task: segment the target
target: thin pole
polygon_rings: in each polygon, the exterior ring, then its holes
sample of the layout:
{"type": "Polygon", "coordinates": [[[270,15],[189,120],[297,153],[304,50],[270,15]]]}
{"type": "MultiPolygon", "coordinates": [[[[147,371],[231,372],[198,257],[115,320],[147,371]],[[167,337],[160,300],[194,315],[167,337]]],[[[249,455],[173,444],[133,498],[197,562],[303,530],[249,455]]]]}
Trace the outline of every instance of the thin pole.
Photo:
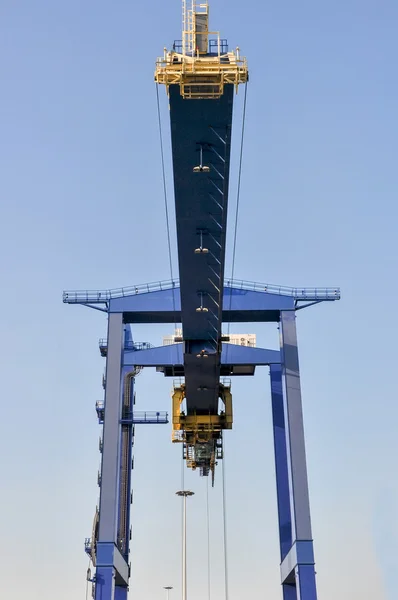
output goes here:
{"type": "Polygon", "coordinates": [[[223,440],[224,444],[223,458],[222,463],[222,491],[223,513],[223,521],[224,543],[224,564],[225,586],[225,600],[229,600],[228,571],[227,543],[227,526],[226,503],[226,493],[225,460],[225,440],[223,440]]]}
{"type": "Polygon", "coordinates": [[[191,496],[195,494],[190,491],[183,490],[175,493],[183,498],[183,521],[182,544],[182,600],[187,600],[187,571],[186,548],[187,527],[186,516],[186,500],[187,496],[191,496]]]}
{"type": "Polygon", "coordinates": [[[169,599],[170,590],[174,588],[171,586],[165,586],[164,588],[166,591],[166,600],[170,600],[169,599]]]}
{"type": "Polygon", "coordinates": [[[207,529],[207,537],[208,571],[208,600],[211,600],[211,586],[210,563],[210,530],[209,507],[209,476],[206,479],[206,495],[207,529]]]}
{"type": "Polygon", "coordinates": [[[187,596],[187,574],[186,551],[186,495],[184,495],[183,500],[183,551],[182,562],[183,560],[182,567],[182,600],[186,600],[187,596]]]}

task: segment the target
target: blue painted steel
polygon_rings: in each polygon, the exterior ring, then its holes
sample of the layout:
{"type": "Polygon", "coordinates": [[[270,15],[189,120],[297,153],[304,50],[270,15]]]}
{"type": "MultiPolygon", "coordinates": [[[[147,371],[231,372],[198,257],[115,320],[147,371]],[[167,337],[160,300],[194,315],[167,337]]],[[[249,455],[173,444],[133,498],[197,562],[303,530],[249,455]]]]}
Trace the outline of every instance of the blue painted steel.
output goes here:
{"type": "Polygon", "coordinates": [[[314,558],[311,525],[302,410],[295,313],[291,311],[281,311],[280,323],[281,370],[276,366],[271,366],[271,384],[273,411],[275,454],[277,469],[277,481],[278,509],[280,528],[281,564],[281,581],[283,588],[284,600],[317,600],[316,590],[314,558]]]}
{"type": "Polygon", "coordinates": [[[105,566],[97,565],[96,569],[95,582],[95,600],[113,600],[115,591],[115,574],[114,570],[112,566],[105,566]]]}
{"type": "MultiPolygon", "coordinates": [[[[295,310],[295,299],[291,296],[275,294],[265,291],[254,291],[226,287],[223,293],[223,301],[222,322],[278,322],[280,310],[295,310]]],[[[181,310],[180,287],[174,289],[143,293],[109,300],[109,312],[123,312],[125,321],[129,323],[179,323],[183,318],[181,310]]],[[[195,313],[195,317],[207,320],[206,313],[199,313],[195,313]]],[[[197,297],[198,306],[201,300],[197,297]]],[[[200,256],[194,255],[199,260],[200,256]]],[[[207,300],[208,308],[212,310],[209,305],[207,300]]]]}
{"type": "MultiPolygon", "coordinates": [[[[129,560],[130,520],[131,476],[132,474],[132,451],[134,436],[133,420],[131,417],[133,413],[134,397],[134,378],[132,376],[130,367],[124,365],[122,371],[122,408],[120,421],[121,429],[120,449],[119,484],[118,535],[117,544],[126,562],[129,560]],[[127,379],[130,383],[130,394],[126,394],[126,383],[127,379]]],[[[130,328],[126,328],[125,344],[128,339],[130,328]]]]}
{"type": "MultiPolygon", "coordinates": [[[[64,291],[63,296],[63,302],[71,304],[105,304],[111,299],[115,299],[145,293],[150,293],[178,288],[180,284],[179,279],[169,280],[135,285],[130,287],[116,288],[104,290],[72,290],[64,291]]],[[[224,289],[231,287],[235,289],[261,292],[266,291],[271,294],[293,297],[297,301],[332,301],[339,300],[341,296],[339,287],[305,287],[299,288],[267,283],[262,283],[242,280],[228,279],[224,281],[224,289]]]]}
{"type": "Polygon", "coordinates": [[[282,386],[284,401],[284,414],[286,429],[286,437],[292,525],[292,539],[293,543],[297,540],[312,540],[306,460],[301,394],[296,327],[296,317],[294,312],[282,311],[280,325],[280,342],[282,365],[282,386]]]}
{"type": "Polygon", "coordinates": [[[122,407],[122,378],[121,378],[124,337],[123,319],[121,314],[111,314],[108,320],[108,354],[106,366],[105,415],[103,433],[103,444],[101,477],[102,485],[100,497],[99,518],[99,542],[117,544],[118,534],[117,530],[119,478],[120,472],[120,447],[121,427],[120,422],[122,407]]]}
{"type": "MultiPolygon", "coordinates": [[[[179,343],[134,352],[130,351],[124,351],[124,364],[132,366],[154,367],[173,366],[183,368],[183,345],[179,343]]],[[[224,344],[221,355],[221,365],[234,366],[256,366],[274,364],[279,364],[281,359],[279,351],[259,348],[253,348],[240,346],[229,344],[224,344]]]]}
{"type": "Polygon", "coordinates": [[[283,591],[283,600],[297,600],[297,595],[296,586],[286,585],[282,585],[283,591]]]}
{"type": "Polygon", "coordinates": [[[115,591],[114,600],[127,600],[128,596],[128,588],[126,587],[115,586],[115,591]]]}
{"type": "Polygon", "coordinates": [[[233,99],[234,90],[232,85],[226,85],[222,96],[218,99],[204,99],[187,101],[182,97],[178,86],[170,86],[170,110],[178,255],[180,280],[181,318],[184,342],[184,362],[187,414],[218,414],[222,312],[230,155],[233,99]],[[194,168],[201,164],[201,155],[210,172],[194,172],[194,168]],[[195,249],[200,248],[203,241],[208,253],[195,253],[195,249]],[[197,357],[203,351],[208,355],[205,360],[197,357]]]}
{"type": "Polygon", "coordinates": [[[296,570],[297,592],[297,600],[317,600],[317,595],[315,575],[315,570],[313,565],[299,565],[296,570]]]}
{"type": "Polygon", "coordinates": [[[290,497],[287,456],[286,433],[283,396],[282,387],[282,369],[280,365],[270,365],[271,390],[272,408],[274,439],[277,495],[280,545],[281,562],[284,560],[292,545],[292,528],[290,504],[290,497]]]}
{"type": "Polygon", "coordinates": [[[130,369],[123,366],[124,347],[132,341],[130,327],[123,325],[123,314],[109,314],[107,346],[109,353],[107,357],[106,374],[105,400],[102,406],[97,402],[97,413],[104,423],[103,434],[98,540],[91,541],[96,547],[95,600],[114,599],[115,585],[124,589],[128,587],[129,522],[131,483],[131,453],[133,434],[133,423],[123,423],[123,415],[132,413],[133,405],[133,379],[131,383],[131,395],[126,399],[124,391],[125,378],[130,369]]]}
{"type": "Polygon", "coordinates": [[[281,564],[281,580],[282,584],[291,583],[295,581],[295,571],[298,566],[311,565],[314,567],[315,562],[314,559],[313,541],[295,541],[293,544],[288,553],[285,557],[281,564]]]}

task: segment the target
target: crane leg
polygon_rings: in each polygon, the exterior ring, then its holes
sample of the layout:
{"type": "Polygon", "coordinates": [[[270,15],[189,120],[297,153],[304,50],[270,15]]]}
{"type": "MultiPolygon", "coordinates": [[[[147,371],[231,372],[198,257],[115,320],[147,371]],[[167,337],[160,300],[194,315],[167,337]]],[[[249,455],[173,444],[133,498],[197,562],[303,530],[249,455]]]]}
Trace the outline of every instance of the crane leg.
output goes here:
{"type": "Polygon", "coordinates": [[[302,408],[295,314],[291,311],[281,311],[280,330],[281,365],[270,365],[273,422],[279,526],[281,565],[281,579],[284,600],[317,600],[314,559],[309,500],[302,408]]]}
{"type": "Polygon", "coordinates": [[[119,548],[120,544],[118,532],[119,509],[121,450],[121,422],[123,396],[122,389],[123,352],[125,331],[122,313],[116,313],[108,315],[108,345],[106,369],[105,408],[101,476],[101,485],[99,515],[99,530],[96,551],[95,600],[124,600],[125,596],[118,590],[116,597],[115,586],[127,589],[128,581],[128,565],[119,548]]]}
{"type": "Polygon", "coordinates": [[[128,594],[128,588],[126,587],[115,586],[115,597],[114,595],[115,600],[127,600],[128,594]]]}

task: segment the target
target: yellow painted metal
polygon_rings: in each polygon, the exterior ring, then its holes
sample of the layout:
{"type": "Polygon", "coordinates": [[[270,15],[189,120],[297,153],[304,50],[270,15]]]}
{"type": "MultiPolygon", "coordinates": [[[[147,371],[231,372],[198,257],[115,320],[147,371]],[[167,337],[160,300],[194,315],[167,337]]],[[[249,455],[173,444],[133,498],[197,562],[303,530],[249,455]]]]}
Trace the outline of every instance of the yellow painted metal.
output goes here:
{"type": "Polygon", "coordinates": [[[220,385],[220,396],[224,403],[225,407],[225,425],[226,423],[225,429],[232,429],[233,419],[232,399],[232,395],[230,390],[230,386],[220,385]]]}
{"type": "Polygon", "coordinates": [[[172,417],[173,431],[179,431],[182,429],[181,424],[181,405],[185,397],[185,385],[180,385],[182,386],[174,388],[174,392],[172,395],[172,417]]]}
{"type": "Polygon", "coordinates": [[[233,420],[232,403],[232,395],[230,390],[230,386],[224,385],[220,383],[220,397],[224,404],[225,410],[216,415],[186,415],[181,410],[181,406],[185,396],[185,385],[183,384],[174,388],[172,396],[172,442],[183,442],[189,440],[191,444],[197,441],[205,442],[213,438],[215,433],[220,432],[225,429],[232,429],[233,420]]]}
{"type": "Polygon", "coordinates": [[[215,99],[222,96],[225,85],[234,85],[237,92],[239,84],[248,82],[248,69],[246,59],[240,57],[239,48],[234,52],[221,53],[220,33],[209,31],[209,11],[208,2],[197,4],[192,0],[191,8],[187,8],[186,0],[183,0],[183,19],[182,52],[164,50],[164,56],[157,59],[155,74],[155,82],[165,85],[168,93],[170,85],[179,85],[181,95],[186,99],[215,99]],[[210,34],[217,36],[217,55],[208,55],[208,39],[210,34]]]}

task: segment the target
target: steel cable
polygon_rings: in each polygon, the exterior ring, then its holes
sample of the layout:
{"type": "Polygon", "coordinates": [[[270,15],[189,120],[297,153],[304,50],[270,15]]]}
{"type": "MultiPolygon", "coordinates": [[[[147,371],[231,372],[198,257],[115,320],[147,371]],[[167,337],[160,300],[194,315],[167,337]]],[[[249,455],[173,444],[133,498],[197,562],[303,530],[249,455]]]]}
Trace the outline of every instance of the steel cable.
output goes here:
{"type": "Polygon", "coordinates": [[[167,191],[165,170],[164,157],[163,138],[161,121],[160,104],[158,86],[159,85],[155,84],[156,89],[157,107],[158,121],[159,133],[161,156],[161,162],[163,185],[164,198],[165,212],[166,222],[167,236],[169,259],[169,264],[171,280],[174,281],[173,276],[172,256],[169,217],[168,204],[167,191]]]}
{"type": "MultiPolygon", "coordinates": [[[[173,274],[172,252],[171,243],[170,226],[167,191],[165,168],[164,153],[163,137],[161,120],[160,103],[158,86],[155,82],[156,92],[158,123],[160,145],[162,178],[163,184],[164,201],[166,224],[169,264],[170,276],[172,283],[172,295],[174,319],[174,335],[176,335],[177,323],[176,315],[175,284],[173,274]]],[[[178,356],[178,351],[176,346],[176,359],[178,356]]]]}
{"type": "MultiPolygon", "coordinates": [[[[236,254],[237,238],[238,224],[240,201],[241,179],[242,172],[243,154],[244,141],[245,125],[246,115],[247,95],[247,91],[248,87],[246,82],[245,86],[244,101],[243,109],[242,126],[241,137],[240,152],[239,165],[238,176],[237,195],[235,217],[234,233],[233,242],[232,262],[231,275],[231,286],[233,279],[234,275],[236,254]]],[[[230,295],[229,310],[231,312],[232,298],[232,292],[230,295]]],[[[228,335],[230,332],[230,327],[231,323],[229,320],[228,325],[228,335]]]]}
{"type": "Polygon", "coordinates": [[[208,579],[208,600],[211,600],[211,585],[210,562],[210,534],[209,501],[209,477],[206,477],[206,506],[207,528],[207,557],[208,579]]]}

